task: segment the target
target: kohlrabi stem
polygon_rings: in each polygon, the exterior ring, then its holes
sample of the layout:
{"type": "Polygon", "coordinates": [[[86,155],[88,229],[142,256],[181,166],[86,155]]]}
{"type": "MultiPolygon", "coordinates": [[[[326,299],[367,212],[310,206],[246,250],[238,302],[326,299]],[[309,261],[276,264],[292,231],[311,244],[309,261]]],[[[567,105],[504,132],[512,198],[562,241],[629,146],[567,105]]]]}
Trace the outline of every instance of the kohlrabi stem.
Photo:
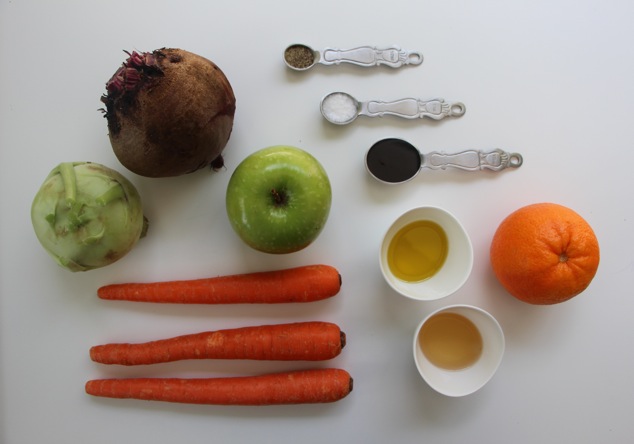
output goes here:
{"type": "Polygon", "coordinates": [[[118,183],[117,183],[109,189],[104,193],[95,199],[96,203],[101,206],[105,206],[114,201],[120,199],[125,198],[125,193],[122,186],[118,183]]]}
{"type": "Polygon", "coordinates": [[[77,182],[75,173],[74,164],[70,162],[60,163],[60,173],[64,187],[66,204],[69,210],[67,218],[68,218],[68,227],[69,231],[73,232],[77,230],[81,224],[79,213],[79,208],[82,206],[77,204],[77,182]]]}
{"type": "Polygon", "coordinates": [[[77,192],[77,186],[75,172],[73,163],[68,162],[64,163],[61,163],[59,168],[65,191],[65,198],[68,205],[70,208],[76,202],[77,192]]]}

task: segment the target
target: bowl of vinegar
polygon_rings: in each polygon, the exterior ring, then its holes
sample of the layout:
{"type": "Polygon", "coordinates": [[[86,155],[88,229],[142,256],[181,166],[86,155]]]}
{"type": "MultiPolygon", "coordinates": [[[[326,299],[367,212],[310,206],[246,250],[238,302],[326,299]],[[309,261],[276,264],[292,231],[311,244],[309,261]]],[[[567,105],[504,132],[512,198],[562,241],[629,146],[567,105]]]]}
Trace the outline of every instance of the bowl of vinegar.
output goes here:
{"type": "Polygon", "coordinates": [[[473,393],[483,387],[495,374],[501,362],[505,347],[505,340],[501,326],[491,314],[477,307],[466,305],[452,305],[434,311],[423,319],[415,331],[413,342],[414,361],[420,374],[430,387],[442,394],[453,397],[459,397],[473,393]]]}

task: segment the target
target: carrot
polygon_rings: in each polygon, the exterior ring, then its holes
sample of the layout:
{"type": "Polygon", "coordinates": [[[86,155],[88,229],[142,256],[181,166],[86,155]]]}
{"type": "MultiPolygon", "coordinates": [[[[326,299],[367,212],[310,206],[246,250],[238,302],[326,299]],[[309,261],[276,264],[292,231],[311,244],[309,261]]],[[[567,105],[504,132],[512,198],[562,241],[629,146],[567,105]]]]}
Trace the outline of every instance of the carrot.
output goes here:
{"type": "Polygon", "coordinates": [[[278,303],[317,301],[331,297],[339,292],[341,285],[341,277],[335,267],[319,264],[281,270],[241,274],[200,279],[146,283],[126,283],[106,285],[98,289],[99,298],[111,300],[122,300],[142,302],[196,304],[278,303]]]}
{"type": "Polygon", "coordinates": [[[133,344],[125,343],[115,343],[93,346],[90,350],[90,356],[93,361],[105,364],[134,365],[144,365],[190,359],[231,359],[276,360],[284,361],[295,360],[317,361],[331,359],[339,355],[345,344],[345,333],[335,324],[326,322],[314,321],[285,324],[267,325],[220,330],[186,335],[149,342],[133,344]]]}
{"type": "Polygon", "coordinates": [[[85,386],[86,393],[94,396],[124,399],[135,399],[181,403],[227,405],[261,405],[323,403],[335,402],[345,397],[352,391],[353,381],[348,372],[342,369],[330,368],[268,374],[264,375],[215,378],[182,379],[178,378],[133,378],[89,380],[85,386]]]}

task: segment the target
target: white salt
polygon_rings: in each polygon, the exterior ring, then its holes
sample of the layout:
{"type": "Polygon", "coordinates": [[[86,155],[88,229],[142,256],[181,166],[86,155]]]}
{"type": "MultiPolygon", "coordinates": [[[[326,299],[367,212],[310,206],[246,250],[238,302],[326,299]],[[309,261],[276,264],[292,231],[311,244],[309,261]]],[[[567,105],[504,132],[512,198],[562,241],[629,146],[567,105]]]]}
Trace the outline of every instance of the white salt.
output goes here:
{"type": "Polygon", "coordinates": [[[354,119],[358,111],[356,102],[350,95],[343,93],[333,93],[325,98],[322,103],[322,112],[326,118],[331,122],[339,124],[346,123],[354,119]]]}

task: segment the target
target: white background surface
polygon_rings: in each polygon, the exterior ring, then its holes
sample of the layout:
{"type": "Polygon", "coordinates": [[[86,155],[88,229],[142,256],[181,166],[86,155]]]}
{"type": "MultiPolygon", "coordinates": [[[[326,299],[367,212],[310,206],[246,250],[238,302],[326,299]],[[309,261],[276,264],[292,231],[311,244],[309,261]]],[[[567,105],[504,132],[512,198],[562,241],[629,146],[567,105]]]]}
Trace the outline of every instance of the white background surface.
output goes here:
{"type": "Polygon", "coordinates": [[[514,442],[630,442],[634,434],[634,331],[632,324],[633,221],[634,63],[634,3],[627,1],[460,1],[320,2],[68,1],[0,1],[0,168],[1,218],[0,259],[0,442],[8,444],[47,442],[83,443],[322,442],[514,442]],[[83,392],[86,379],[110,376],[188,376],[246,374],[307,367],[305,363],[185,362],[142,368],[105,368],[89,361],[89,346],[110,341],[140,341],[217,328],[312,319],[335,321],[348,335],[348,347],[330,365],[346,368],[355,378],[354,392],[340,403],[319,406],[221,407],[93,399],[83,392]],[[222,68],[234,87],[237,103],[234,131],[225,153],[227,170],[216,174],[203,171],[184,177],[157,180],[139,177],[122,168],[111,151],[99,100],[105,83],[125,58],[124,50],[151,50],[165,46],[184,48],[212,59],[222,68]],[[29,218],[31,200],[49,171],[61,161],[96,161],[122,171],[139,189],[152,224],[148,236],[124,259],[108,268],[74,275],[55,265],[36,241],[29,218]],[[270,256],[250,250],[233,234],[224,210],[224,192],[232,170],[248,153],[273,144],[294,144],[314,154],[329,172],[334,194],[330,219],[320,238],[305,251],[285,256],[270,256]],[[508,213],[524,205],[545,200],[576,209],[594,228],[602,248],[601,264],[595,280],[581,296],[558,306],[534,307],[512,299],[497,283],[488,264],[488,248],[495,228],[508,213]],[[338,297],[310,305],[263,307],[192,307],[141,305],[98,301],[97,286],[120,281],[183,279],[278,268],[322,262],[338,267],[345,283],[338,297]],[[432,303],[414,303],[395,294],[381,279],[377,257],[381,236],[394,219],[413,206],[439,205],[454,213],[470,232],[475,252],[475,269],[464,287],[448,299],[432,303]],[[488,310],[502,323],[508,344],[504,360],[494,379],[478,393],[461,399],[444,398],[425,385],[412,362],[411,338],[418,321],[435,308],[452,303],[469,303],[488,310]],[[524,154],[522,169],[500,174],[449,172],[426,173],[406,184],[391,188],[373,181],[364,170],[363,157],[369,145],[384,137],[402,137],[424,151],[503,148],[524,154]],[[320,98],[339,89],[363,99],[433,98],[464,101],[468,109],[464,117],[440,122],[361,118],[348,127],[336,127],[324,121],[318,110],[320,98]],[[282,50],[296,41],[320,48],[395,44],[425,54],[423,65],[400,70],[322,67],[303,73],[289,72],[282,61],[282,50]]]}

